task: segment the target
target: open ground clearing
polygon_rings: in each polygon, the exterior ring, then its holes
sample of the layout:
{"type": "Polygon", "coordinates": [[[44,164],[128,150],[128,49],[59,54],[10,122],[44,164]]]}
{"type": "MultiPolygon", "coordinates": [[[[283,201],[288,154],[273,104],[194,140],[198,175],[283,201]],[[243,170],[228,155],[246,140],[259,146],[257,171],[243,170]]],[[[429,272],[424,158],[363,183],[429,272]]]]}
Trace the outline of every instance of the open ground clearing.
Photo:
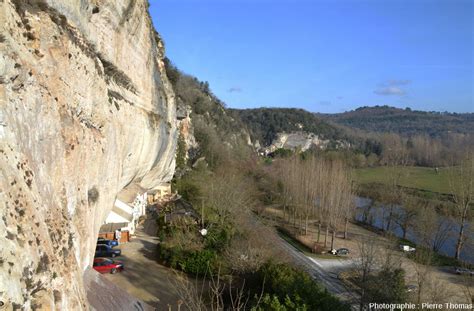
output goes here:
{"type": "Polygon", "coordinates": [[[457,173],[453,167],[443,168],[439,168],[437,173],[436,168],[424,167],[383,167],[355,169],[354,174],[355,180],[360,184],[375,183],[390,184],[390,178],[395,170],[400,174],[400,179],[399,186],[419,189],[433,192],[444,193],[450,193],[451,187],[449,181],[452,175],[457,173]]]}

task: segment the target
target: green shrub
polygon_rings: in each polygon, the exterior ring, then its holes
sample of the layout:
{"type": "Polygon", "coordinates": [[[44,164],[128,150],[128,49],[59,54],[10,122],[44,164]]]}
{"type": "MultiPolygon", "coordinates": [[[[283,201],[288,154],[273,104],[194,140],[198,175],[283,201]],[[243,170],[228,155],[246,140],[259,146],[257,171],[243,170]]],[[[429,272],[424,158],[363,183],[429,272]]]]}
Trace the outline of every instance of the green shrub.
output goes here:
{"type": "Polygon", "coordinates": [[[216,257],[216,253],[211,250],[201,250],[203,251],[198,251],[187,254],[184,259],[177,263],[181,270],[192,275],[203,275],[209,272],[214,273],[217,264],[216,257]]]}
{"type": "Polygon", "coordinates": [[[274,151],[273,154],[274,157],[287,158],[293,155],[294,152],[292,150],[283,148],[279,148],[274,151]]]}
{"type": "Polygon", "coordinates": [[[217,251],[221,251],[227,246],[228,246],[232,237],[231,228],[226,227],[222,228],[214,228],[213,229],[208,231],[208,233],[205,238],[205,247],[208,249],[212,249],[217,251]]]}
{"type": "MultiPolygon", "coordinates": [[[[310,278],[309,275],[286,264],[282,264],[266,263],[257,273],[256,279],[252,280],[254,284],[264,284],[265,292],[272,296],[267,299],[269,304],[281,308],[276,310],[329,310],[327,311],[350,310],[349,306],[343,303],[329,293],[310,278]],[[283,301],[283,306],[280,305],[283,301]]],[[[265,309],[255,309],[258,310],[267,310],[265,309]]],[[[259,290],[254,287],[253,290],[259,290]]]]}
{"type": "Polygon", "coordinates": [[[191,252],[183,250],[177,247],[167,247],[161,244],[158,249],[158,254],[160,259],[166,262],[166,264],[175,269],[178,269],[194,276],[201,276],[207,273],[214,273],[218,265],[216,251],[206,249],[199,251],[193,251],[191,252]]]}
{"type": "Polygon", "coordinates": [[[251,309],[251,311],[289,311],[291,310],[304,311],[308,310],[307,306],[300,301],[302,300],[298,298],[296,302],[291,299],[288,295],[285,297],[283,302],[281,302],[277,295],[271,295],[267,293],[263,296],[261,301],[259,305],[251,309]]]}
{"type": "Polygon", "coordinates": [[[188,179],[189,178],[184,178],[177,180],[174,185],[175,190],[177,190],[180,195],[187,201],[191,201],[201,196],[201,192],[199,188],[193,181],[188,179]]]}
{"type": "Polygon", "coordinates": [[[177,143],[176,156],[176,165],[177,169],[183,169],[187,166],[186,155],[186,143],[183,135],[180,131],[177,143]]]}

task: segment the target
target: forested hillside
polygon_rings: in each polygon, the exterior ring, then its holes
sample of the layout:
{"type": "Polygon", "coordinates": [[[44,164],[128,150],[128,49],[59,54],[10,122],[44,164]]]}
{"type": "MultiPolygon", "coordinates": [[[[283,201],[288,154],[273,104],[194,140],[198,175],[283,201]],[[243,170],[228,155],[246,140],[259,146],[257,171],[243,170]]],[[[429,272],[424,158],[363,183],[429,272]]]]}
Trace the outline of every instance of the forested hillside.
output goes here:
{"type": "Polygon", "coordinates": [[[345,137],[344,131],[330,124],[314,114],[302,109],[286,108],[259,108],[255,109],[247,109],[243,110],[235,109],[230,110],[235,117],[241,119],[247,127],[253,140],[257,140],[264,145],[269,145],[276,136],[277,133],[286,132],[303,131],[316,134],[322,136],[327,139],[341,139],[345,137]]]}
{"type": "Polygon", "coordinates": [[[178,167],[186,165],[183,154],[184,144],[182,135],[187,130],[191,131],[190,135],[194,135],[197,143],[195,150],[189,151],[190,160],[193,161],[200,157],[205,157],[208,164],[215,166],[225,159],[221,159],[232,150],[233,153],[248,150],[248,142],[249,136],[244,126],[239,118],[233,118],[225,107],[225,104],[213,94],[207,82],[203,82],[192,76],[184,73],[177,68],[168,58],[165,58],[165,63],[167,75],[171,83],[177,97],[178,114],[189,114],[191,124],[188,129],[181,128],[181,136],[178,141],[177,162],[178,167]]]}
{"type": "Polygon", "coordinates": [[[474,133],[474,114],[470,113],[461,114],[455,113],[447,113],[420,111],[408,109],[402,109],[386,106],[377,106],[373,107],[361,107],[355,110],[347,112],[335,114],[319,114],[320,117],[338,124],[371,132],[386,132],[397,133],[403,136],[412,136],[422,134],[426,134],[432,137],[440,137],[448,133],[459,133],[461,134],[474,133]]]}

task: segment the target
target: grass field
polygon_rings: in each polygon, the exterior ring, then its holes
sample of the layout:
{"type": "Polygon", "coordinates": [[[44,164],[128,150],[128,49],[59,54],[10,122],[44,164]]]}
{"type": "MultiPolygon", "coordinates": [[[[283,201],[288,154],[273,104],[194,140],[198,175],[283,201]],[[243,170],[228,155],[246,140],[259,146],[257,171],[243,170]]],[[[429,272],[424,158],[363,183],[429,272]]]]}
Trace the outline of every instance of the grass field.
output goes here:
{"type": "Polygon", "coordinates": [[[393,176],[393,170],[401,171],[401,176],[399,186],[401,186],[441,193],[450,193],[451,191],[449,181],[450,176],[453,172],[453,168],[440,168],[437,174],[434,168],[422,167],[377,167],[371,168],[356,169],[354,176],[356,181],[360,184],[373,183],[373,182],[387,184],[390,182],[390,176],[393,176]]]}

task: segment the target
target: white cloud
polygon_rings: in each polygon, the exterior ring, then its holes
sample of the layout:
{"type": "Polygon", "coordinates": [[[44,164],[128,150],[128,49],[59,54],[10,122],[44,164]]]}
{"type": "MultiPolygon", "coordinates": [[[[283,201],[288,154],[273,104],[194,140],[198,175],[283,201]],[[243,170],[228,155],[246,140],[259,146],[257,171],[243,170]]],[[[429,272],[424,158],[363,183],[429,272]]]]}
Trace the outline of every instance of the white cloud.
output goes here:
{"type": "Polygon", "coordinates": [[[375,90],[374,93],[378,95],[385,95],[383,96],[392,95],[397,95],[401,96],[406,94],[406,91],[405,91],[398,87],[394,86],[390,86],[388,87],[380,87],[375,90]]]}
{"type": "Polygon", "coordinates": [[[388,96],[392,95],[399,96],[406,95],[407,92],[403,89],[402,90],[401,86],[405,86],[410,84],[411,82],[410,80],[394,79],[393,80],[389,80],[379,84],[378,88],[374,91],[375,94],[384,96],[388,96]]]}

